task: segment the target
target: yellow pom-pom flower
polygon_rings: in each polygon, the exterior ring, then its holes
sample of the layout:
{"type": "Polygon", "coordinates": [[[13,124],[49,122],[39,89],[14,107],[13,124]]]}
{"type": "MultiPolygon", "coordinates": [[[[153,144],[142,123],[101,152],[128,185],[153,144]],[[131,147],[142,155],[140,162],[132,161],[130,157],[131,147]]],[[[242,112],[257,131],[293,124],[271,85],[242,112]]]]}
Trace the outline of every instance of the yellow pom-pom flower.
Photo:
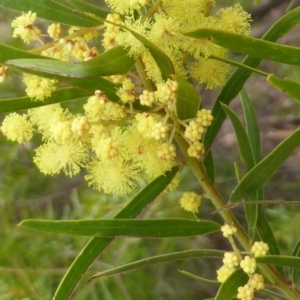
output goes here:
{"type": "Polygon", "coordinates": [[[31,124],[27,119],[27,115],[20,115],[16,113],[11,113],[5,118],[0,129],[1,129],[2,132],[9,140],[16,141],[21,144],[30,140],[33,134],[33,129],[31,124]]]}
{"type": "Polygon", "coordinates": [[[199,212],[198,211],[198,209],[201,204],[201,196],[193,192],[185,192],[180,200],[180,206],[187,211],[195,213],[199,212]]]}
{"type": "Polygon", "coordinates": [[[51,96],[51,94],[56,88],[55,86],[56,80],[44,78],[34,75],[28,74],[24,74],[23,82],[24,82],[26,86],[27,86],[25,92],[26,90],[27,95],[34,100],[38,100],[42,101],[46,98],[51,96]]]}
{"type": "Polygon", "coordinates": [[[13,33],[13,37],[17,37],[19,36],[25,43],[29,43],[32,40],[38,40],[40,35],[41,35],[41,31],[35,26],[33,24],[36,18],[36,13],[32,13],[30,10],[28,13],[23,13],[22,16],[16,18],[12,21],[11,25],[14,29],[13,33]]]}

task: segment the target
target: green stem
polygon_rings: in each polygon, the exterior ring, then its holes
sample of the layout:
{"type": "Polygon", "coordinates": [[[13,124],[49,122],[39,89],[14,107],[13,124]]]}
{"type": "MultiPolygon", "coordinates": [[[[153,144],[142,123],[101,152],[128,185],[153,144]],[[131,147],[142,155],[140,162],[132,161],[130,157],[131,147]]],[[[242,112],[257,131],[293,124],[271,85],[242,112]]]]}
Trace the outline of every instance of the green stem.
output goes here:
{"type": "MultiPolygon", "coordinates": [[[[230,210],[226,210],[220,209],[225,206],[225,202],[220,195],[211,182],[207,175],[204,167],[202,163],[193,158],[188,155],[187,150],[189,146],[185,139],[181,135],[177,134],[175,138],[184,156],[186,165],[191,169],[195,176],[198,180],[204,191],[209,197],[211,201],[222,217],[226,223],[234,225],[237,229],[235,236],[240,243],[246,251],[249,251],[250,244],[250,240],[241,225],[234,216],[230,210]]],[[[297,290],[291,289],[290,285],[280,274],[276,272],[276,270],[269,266],[260,264],[259,268],[262,273],[271,283],[275,285],[287,295],[292,300],[300,300],[300,295],[297,290]]]]}
{"type": "Polygon", "coordinates": [[[224,58],[219,57],[212,55],[208,58],[220,61],[228,64],[233,65],[240,68],[251,71],[251,72],[256,73],[262,76],[266,77],[271,74],[262,71],[255,68],[250,67],[244,64],[231,60],[224,58]]]}
{"type": "Polygon", "coordinates": [[[135,66],[140,76],[144,88],[150,91],[154,91],[155,90],[155,86],[152,81],[151,81],[147,78],[147,74],[145,72],[145,68],[143,62],[141,58],[138,58],[136,61],[135,66]]]}

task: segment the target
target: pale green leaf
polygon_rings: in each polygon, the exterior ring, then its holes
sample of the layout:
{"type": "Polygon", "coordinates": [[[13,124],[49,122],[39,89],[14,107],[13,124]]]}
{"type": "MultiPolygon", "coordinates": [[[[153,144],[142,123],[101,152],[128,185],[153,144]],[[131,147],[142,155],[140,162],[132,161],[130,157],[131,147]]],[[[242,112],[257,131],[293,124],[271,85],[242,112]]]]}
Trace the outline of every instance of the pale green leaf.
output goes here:
{"type": "Polygon", "coordinates": [[[178,86],[178,94],[176,102],[176,113],[178,117],[178,118],[183,120],[191,118],[195,118],[199,109],[201,100],[200,96],[195,89],[194,85],[192,84],[188,81],[182,78],[176,78],[176,79],[178,86]]]}
{"type": "MultiPolygon", "coordinates": [[[[92,263],[114,238],[100,238],[94,237],[89,241],[75,259],[62,279],[54,295],[53,300],[69,299],[78,283],[81,279],[83,274],[85,273],[92,263]]],[[[116,214],[114,218],[134,218],[161,193],[172,180],[179,169],[175,166],[171,171],[158,177],[151,182],[142,190],[123,208],[116,214]]]]}
{"type": "Polygon", "coordinates": [[[143,220],[139,219],[135,220],[129,219],[100,219],[96,220],[61,221],[43,220],[25,220],[18,225],[23,228],[51,233],[67,235],[86,236],[108,237],[125,236],[152,238],[178,237],[193,236],[207,234],[218,231],[221,228],[219,224],[209,221],[204,221],[184,219],[151,219],[143,220]]]}
{"type": "Polygon", "coordinates": [[[300,144],[300,128],[283,141],[270,153],[245,175],[241,181],[238,185],[233,191],[230,198],[230,202],[236,202],[245,199],[250,194],[255,191],[265,183],[278,169],[284,162],[294,151],[300,144]]]}
{"type": "Polygon", "coordinates": [[[296,65],[300,65],[300,48],[292,47],[274,43],[264,40],[251,37],[244,36],[229,32],[215,29],[202,28],[185,34],[187,36],[199,39],[205,39],[220,46],[257,58],[271,60],[283,63],[296,65]]]}
{"type": "Polygon", "coordinates": [[[72,26],[88,27],[95,26],[99,25],[99,22],[88,16],[79,11],[75,11],[67,6],[51,0],[37,0],[39,1],[31,0],[0,0],[0,6],[18,11],[21,13],[24,12],[26,13],[30,11],[37,14],[37,17],[40,18],[45,19],[52,22],[56,22],[72,26]]]}
{"type": "Polygon", "coordinates": [[[271,74],[267,77],[267,81],[279,90],[284,92],[291,97],[296,98],[294,99],[300,100],[300,82],[298,82],[288,78],[283,79],[279,78],[272,74],[271,74]]]}
{"type": "Polygon", "coordinates": [[[128,272],[138,269],[172,261],[202,257],[222,258],[224,254],[224,251],[207,249],[201,249],[197,250],[190,250],[172,253],[150,257],[120,266],[115,268],[100,272],[91,277],[89,281],[101,277],[108,276],[121,273],[128,272]]]}

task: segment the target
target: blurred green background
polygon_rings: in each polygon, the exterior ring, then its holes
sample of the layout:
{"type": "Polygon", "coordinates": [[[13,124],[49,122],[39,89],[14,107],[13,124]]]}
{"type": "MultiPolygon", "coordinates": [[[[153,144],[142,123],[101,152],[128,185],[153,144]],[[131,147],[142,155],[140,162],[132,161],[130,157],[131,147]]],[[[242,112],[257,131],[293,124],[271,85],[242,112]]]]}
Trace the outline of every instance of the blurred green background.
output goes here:
{"type": "MultiPolygon", "coordinates": [[[[38,138],[29,144],[21,146],[8,141],[0,134],[0,288],[0,300],[46,300],[51,299],[62,277],[73,260],[87,241],[87,238],[62,236],[33,232],[19,229],[17,225],[21,220],[31,218],[54,219],[77,219],[110,218],[127,203],[128,198],[107,196],[87,187],[82,174],[71,179],[62,175],[53,177],[41,175],[32,162],[34,149],[39,142],[38,138]]],[[[215,280],[215,271],[222,263],[211,259],[195,259],[170,263],[86,283],[89,277],[97,272],[150,256],[177,251],[201,248],[230,249],[226,241],[217,233],[208,237],[156,240],[144,240],[136,238],[117,238],[103,253],[84,276],[72,299],[106,300],[165,299],[206,299],[215,295],[216,288],[182,275],[177,269],[184,270],[199,276],[215,280]]],[[[246,85],[246,89],[256,108],[261,130],[264,154],[268,152],[300,124],[300,113],[299,104],[269,87],[262,77],[252,76],[246,85]]],[[[215,162],[216,184],[226,200],[236,183],[233,165],[234,160],[240,163],[235,138],[230,123],[226,121],[213,148],[215,162]]],[[[265,205],[265,210],[274,230],[282,253],[290,253],[299,236],[300,220],[298,207],[278,205],[265,205]]],[[[300,190],[299,179],[299,167],[300,153],[295,153],[266,186],[266,199],[298,200],[300,190]]],[[[187,169],[181,173],[181,184],[176,192],[161,195],[142,215],[149,218],[178,217],[192,218],[193,216],[181,210],[177,202],[184,191],[189,190],[202,193],[193,177],[187,169]]],[[[260,37],[286,10],[291,1],[261,1],[258,6],[254,6],[254,1],[239,1],[246,10],[253,13],[253,35],[260,37]]],[[[22,48],[26,47],[17,39],[12,39],[11,34],[10,23],[17,13],[0,9],[1,42],[22,48]]],[[[0,99],[24,95],[24,87],[19,74],[12,72],[5,83],[0,85],[0,99]]],[[[260,67],[265,71],[300,80],[300,71],[294,67],[263,62],[260,67]]],[[[204,198],[199,218],[221,221],[208,201],[204,198]]],[[[218,91],[206,91],[200,86],[204,107],[211,108],[218,91]]],[[[299,36],[296,29],[279,42],[300,46],[299,36]]],[[[244,223],[243,208],[239,207],[234,210],[238,218],[244,223]]],[[[231,106],[237,112],[242,112],[239,100],[235,99],[231,106]]],[[[223,0],[217,2],[218,6],[232,5],[237,1],[223,0]]],[[[68,103],[69,110],[73,110],[81,103],[68,103]]],[[[46,26],[46,22],[40,21],[39,26],[46,26]]],[[[241,60],[242,57],[232,55],[234,59],[241,60]]],[[[88,1],[98,5],[100,1],[88,1]]],[[[1,114],[0,119],[1,123],[5,116],[1,114]]],[[[145,183],[140,182],[140,189],[145,183]]]]}

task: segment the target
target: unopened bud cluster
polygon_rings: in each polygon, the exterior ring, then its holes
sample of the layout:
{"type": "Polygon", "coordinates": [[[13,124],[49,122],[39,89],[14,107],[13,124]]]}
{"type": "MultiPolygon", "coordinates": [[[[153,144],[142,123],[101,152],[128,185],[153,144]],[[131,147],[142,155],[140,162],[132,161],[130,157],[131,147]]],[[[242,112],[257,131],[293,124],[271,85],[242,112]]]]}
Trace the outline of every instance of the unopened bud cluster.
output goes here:
{"type": "MultiPolygon", "coordinates": [[[[214,1],[159,1],[152,5],[148,0],[126,1],[105,0],[112,12],[107,14],[105,22],[100,22],[93,27],[66,26],[58,23],[49,24],[45,32],[36,25],[37,14],[31,11],[26,12],[12,21],[13,37],[20,38],[26,43],[32,43],[37,47],[34,52],[53,59],[81,64],[98,56],[100,50],[109,51],[116,46],[125,48],[127,52],[138,64],[130,72],[123,74],[113,74],[100,79],[111,81],[106,93],[100,90],[92,91],[81,110],[73,112],[57,104],[33,108],[23,115],[14,113],[5,118],[0,130],[7,138],[20,143],[27,143],[35,133],[40,134],[42,143],[35,151],[34,162],[45,175],[52,175],[62,172],[72,177],[85,168],[87,174],[85,178],[90,185],[103,192],[118,195],[132,192],[137,185],[141,176],[151,180],[169,170],[181,160],[174,137],[184,138],[188,145],[186,154],[199,160],[206,153],[202,140],[207,129],[213,122],[211,111],[203,108],[193,112],[194,117],[187,120],[180,120],[177,105],[180,98],[179,79],[184,80],[194,79],[210,88],[223,85],[228,71],[228,64],[219,62],[215,67],[215,61],[210,59],[212,55],[225,58],[227,50],[212,43],[210,39],[198,40],[187,37],[183,34],[193,29],[207,27],[247,35],[250,29],[250,16],[238,5],[213,11],[214,1]],[[168,58],[164,63],[168,63],[174,71],[166,79],[157,62],[158,56],[149,51],[144,40],[157,46],[168,58]]],[[[26,94],[35,101],[44,101],[52,96],[53,91],[61,92],[58,80],[39,77],[33,74],[24,74],[23,82],[26,86],[26,94]]],[[[184,196],[181,202],[182,207],[193,213],[197,212],[202,198],[191,193],[184,196]]],[[[0,65],[0,83],[7,77],[7,66],[0,65]]]]}
{"type": "MultiPolygon", "coordinates": [[[[229,276],[239,267],[246,273],[249,277],[247,284],[238,288],[237,298],[243,300],[251,300],[254,298],[254,294],[255,290],[260,290],[264,288],[264,279],[262,275],[256,273],[257,266],[255,257],[261,256],[265,256],[269,249],[269,245],[261,241],[256,241],[252,246],[250,250],[251,255],[247,255],[243,258],[241,258],[240,253],[230,252],[225,252],[223,260],[223,264],[219,270],[217,270],[217,279],[220,283],[226,281],[229,276]]],[[[226,224],[220,228],[224,237],[229,238],[238,231],[233,225],[226,224]]]]}

